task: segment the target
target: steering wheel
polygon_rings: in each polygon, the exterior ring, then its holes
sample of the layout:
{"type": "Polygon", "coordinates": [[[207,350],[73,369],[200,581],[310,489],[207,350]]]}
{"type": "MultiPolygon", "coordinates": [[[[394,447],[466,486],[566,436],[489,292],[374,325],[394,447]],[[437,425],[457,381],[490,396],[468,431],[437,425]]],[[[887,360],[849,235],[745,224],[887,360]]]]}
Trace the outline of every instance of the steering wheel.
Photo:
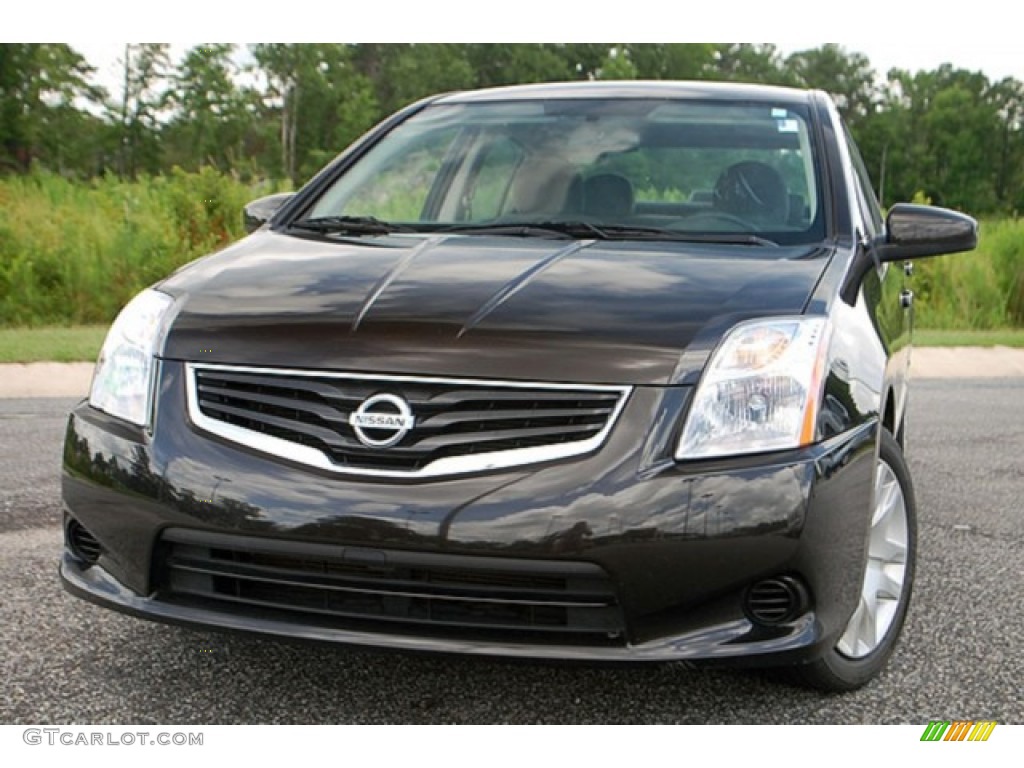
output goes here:
{"type": "Polygon", "coordinates": [[[788,218],[789,196],[785,183],[778,171],[770,165],[757,161],[741,161],[730,166],[721,173],[716,183],[713,193],[714,205],[716,210],[732,214],[751,217],[757,221],[773,224],[783,224],[788,218]]]}

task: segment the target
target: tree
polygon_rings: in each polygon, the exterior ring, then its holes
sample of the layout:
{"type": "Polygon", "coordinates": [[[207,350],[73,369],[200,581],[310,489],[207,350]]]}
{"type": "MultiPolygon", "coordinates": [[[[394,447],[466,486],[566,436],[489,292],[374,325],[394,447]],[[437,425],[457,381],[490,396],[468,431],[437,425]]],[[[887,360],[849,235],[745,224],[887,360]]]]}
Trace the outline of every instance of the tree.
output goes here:
{"type": "Polygon", "coordinates": [[[986,91],[973,91],[962,85],[958,84],[944,88],[936,94],[924,121],[932,156],[930,183],[937,203],[957,208],[987,211],[996,208],[994,177],[998,161],[999,120],[996,108],[986,97],[986,91]]]}
{"type": "Polygon", "coordinates": [[[707,43],[687,44],[631,44],[627,46],[630,59],[635,66],[638,79],[665,79],[696,80],[708,78],[718,64],[715,45],[707,43]]]}
{"type": "Polygon", "coordinates": [[[597,42],[581,44],[258,44],[250,47],[254,65],[241,73],[237,46],[209,43],[193,48],[173,67],[165,44],[130,44],[124,53],[124,96],[114,104],[92,83],[93,71],[83,57],[65,44],[0,44],[0,171],[23,173],[38,165],[68,175],[91,176],[114,166],[125,176],[209,165],[247,177],[287,177],[297,185],[384,116],[424,96],[440,92],[527,82],[608,79],[732,80],[819,88],[831,93],[857,141],[885,204],[922,195],[978,213],[1024,209],[1024,84],[1011,78],[992,83],[983,75],[946,64],[929,71],[892,70],[881,83],[866,57],[831,43],[782,57],[775,45],[759,43],[642,44],[597,42]]]}
{"type": "Polygon", "coordinates": [[[0,168],[26,172],[35,160],[62,168],[69,159],[80,161],[83,153],[88,156],[90,147],[83,142],[91,131],[75,132],[82,126],[90,123],[88,115],[78,107],[78,102],[94,102],[103,98],[102,90],[87,82],[94,71],[80,55],[65,44],[2,44],[0,48],[0,168]]]}
{"type": "Polygon", "coordinates": [[[520,83],[529,83],[586,79],[594,74],[604,61],[611,45],[510,44],[471,44],[463,46],[466,61],[473,76],[470,81],[474,87],[486,87],[520,83]]]}
{"type": "Polygon", "coordinates": [[[313,46],[290,44],[255,44],[251,49],[259,68],[266,77],[267,85],[265,103],[278,111],[280,120],[280,171],[294,182],[297,176],[296,152],[298,129],[298,104],[302,88],[309,85],[309,80],[317,76],[314,61],[313,46]]]}
{"type": "Polygon", "coordinates": [[[864,150],[870,166],[880,163],[892,194],[886,193],[888,199],[911,199],[920,191],[937,204],[961,207],[980,214],[997,208],[996,180],[999,174],[999,138],[1004,132],[998,102],[987,79],[982,73],[956,69],[947,63],[934,70],[911,73],[904,70],[892,70],[876,114],[865,128],[864,150]]]}
{"type": "Polygon", "coordinates": [[[1005,78],[991,87],[989,96],[997,112],[1000,124],[1000,132],[998,138],[998,169],[995,181],[995,195],[1001,207],[1015,212],[1024,208],[1024,84],[1013,78],[1005,78]]]}
{"type": "Polygon", "coordinates": [[[600,79],[613,80],[636,79],[638,70],[631,57],[631,50],[625,46],[617,46],[611,48],[598,74],[600,79]]]}
{"type": "Polygon", "coordinates": [[[767,84],[791,85],[794,81],[791,73],[787,71],[783,60],[774,44],[728,43],[726,44],[714,44],[713,63],[708,71],[710,76],[717,79],[767,84]]]}
{"type": "Polygon", "coordinates": [[[369,79],[352,64],[353,53],[349,46],[338,44],[261,44],[252,46],[253,55],[268,84],[263,106],[280,117],[281,172],[295,183],[314,168],[334,149],[341,149],[339,141],[348,140],[370,126],[377,116],[378,103],[369,79]],[[312,154],[313,162],[305,162],[312,154]]]}
{"type": "Polygon", "coordinates": [[[878,95],[875,83],[877,76],[867,57],[860,53],[849,53],[839,46],[831,43],[818,48],[795,53],[786,58],[785,67],[799,87],[821,89],[831,94],[841,114],[852,128],[873,114],[878,95]]]}
{"type": "MultiPolygon", "coordinates": [[[[160,168],[161,150],[160,134],[161,124],[161,114],[167,105],[165,83],[170,72],[169,45],[160,43],[126,44],[123,62],[124,70],[124,87],[120,109],[120,138],[121,142],[120,165],[121,174],[134,178],[140,170],[155,172],[160,168]]],[[[118,107],[111,104],[109,111],[113,114],[118,107]]]]}
{"type": "Polygon", "coordinates": [[[206,44],[190,49],[172,77],[164,102],[175,111],[168,127],[168,143],[172,146],[177,164],[190,168],[211,164],[225,171],[242,155],[246,125],[252,118],[247,112],[244,96],[236,84],[237,65],[233,61],[235,46],[231,44],[206,44]]]}

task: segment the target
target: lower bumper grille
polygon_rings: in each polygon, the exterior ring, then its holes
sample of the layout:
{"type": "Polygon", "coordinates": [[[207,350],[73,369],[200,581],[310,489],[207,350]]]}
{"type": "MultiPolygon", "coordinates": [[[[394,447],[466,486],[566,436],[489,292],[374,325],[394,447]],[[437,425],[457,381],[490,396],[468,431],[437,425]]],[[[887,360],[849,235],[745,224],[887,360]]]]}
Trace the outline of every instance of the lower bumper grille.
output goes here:
{"type": "Polygon", "coordinates": [[[613,645],[626,642],[623,616],[607,574],[598,566],[588,563],[445,555],[310,544],[174,530],[165,532],[157,556],[156,590],[162,600],[263,618],[330,626],[347,630],[513,642],[556,644],[613,645]]]}

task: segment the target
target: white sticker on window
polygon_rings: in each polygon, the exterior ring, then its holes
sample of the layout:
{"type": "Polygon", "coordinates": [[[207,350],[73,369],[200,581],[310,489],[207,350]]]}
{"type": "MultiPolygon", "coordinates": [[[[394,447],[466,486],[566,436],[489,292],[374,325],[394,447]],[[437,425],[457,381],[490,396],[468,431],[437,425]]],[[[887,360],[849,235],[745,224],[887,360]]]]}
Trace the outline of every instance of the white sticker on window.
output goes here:
{"type": "Polygon", "coordinates": [[[797,133],[799,130],[799,125],[797,119],[782,119],[777,121],[777,128],[779,133],[797,133]]]}
{"type": "Polygon", "coordinates": [[[771,113],[771,117],[778,119],[788,118],[788,111],[783,108],[772,108],[771,113]]]}

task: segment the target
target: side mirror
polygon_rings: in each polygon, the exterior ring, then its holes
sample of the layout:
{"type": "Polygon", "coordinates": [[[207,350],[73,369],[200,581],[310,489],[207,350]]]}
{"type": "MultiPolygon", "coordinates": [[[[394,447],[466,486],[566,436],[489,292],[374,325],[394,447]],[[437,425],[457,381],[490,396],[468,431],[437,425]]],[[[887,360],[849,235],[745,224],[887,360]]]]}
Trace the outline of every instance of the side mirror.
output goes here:
{"type": "Polygon", "coordinates": [[[977,246],[977,222],[970,216],[947,209],[921,205],[900,203],[891,207],[886,220],[886,235],[874,247],[879,260],[884,262],[899,261],[972,250],[977,246]]]}
{"type": "Polygon", "coordinates": [[[247,204],[243,209],[243,222],[247,233],[251,233],[262,227],[287,202],[293,197],[295,193],[278,193],[259,198],[247,204]]]}
{"type": "Polygon", "coordinates": [[[840,290],[840,297],[852,307],[856,302],[861,282],[871,268],[881,262],[895,262],[972,250],[976,247],[978,226],[976,220],[967,215],[944,208],[904,203],[893,205],[886,219],[886,232],[869,245],[859,250],[840,290]]]}

